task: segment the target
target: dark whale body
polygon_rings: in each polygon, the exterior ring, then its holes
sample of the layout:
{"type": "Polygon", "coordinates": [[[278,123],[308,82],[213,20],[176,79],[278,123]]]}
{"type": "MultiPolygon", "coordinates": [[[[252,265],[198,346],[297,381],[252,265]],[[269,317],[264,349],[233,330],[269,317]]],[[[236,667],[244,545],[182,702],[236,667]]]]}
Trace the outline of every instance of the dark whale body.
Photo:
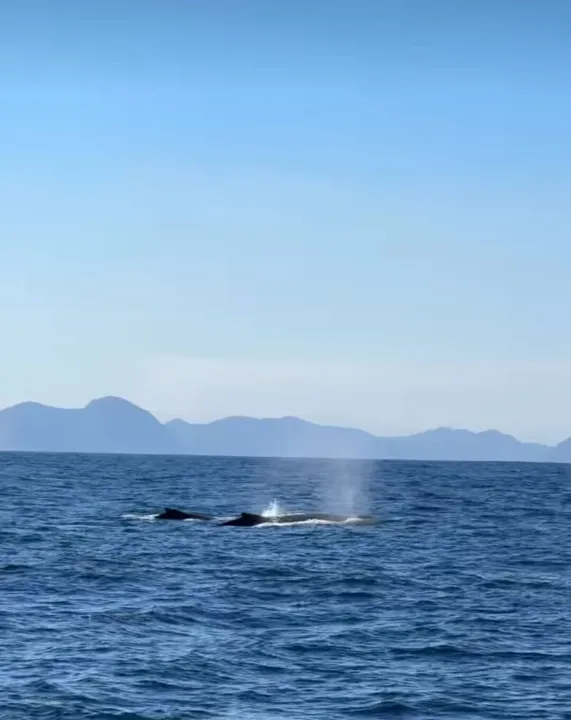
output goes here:
{"type": "Polygon", "coordinates": [[[189,513],[173,508],[166,508],[164,512],[156,516],[156,519],[167,520],[185,520],[189,519],[204,520],[212,520],[211,516],[199,513],[189,513]]]}
{"type": "MultiPolygon", "coordinates": [[[[330,514],[326,513],[300,513],[279,515],[274,517],[267,517],[250,513],[242,513],[240,516],[220,524],[224,526],[243,526],[250,527],[266,523],[269,524],[300,523],[313,520],[322,520],[334,523],[341,523],[349,520],[351,516],[330,514]]],[[[367,516],[354,517],[355,524],[375,524],[374,518],[367,516]]]]}

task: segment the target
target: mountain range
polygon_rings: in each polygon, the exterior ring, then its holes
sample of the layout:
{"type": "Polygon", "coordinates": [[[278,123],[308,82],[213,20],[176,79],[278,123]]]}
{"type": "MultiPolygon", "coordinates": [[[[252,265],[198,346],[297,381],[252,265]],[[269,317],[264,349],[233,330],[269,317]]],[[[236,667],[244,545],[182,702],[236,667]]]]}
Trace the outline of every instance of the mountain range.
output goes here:
{"type": "Polygon", "coordinates": [[[382,437],[357,429],[315,424],[295,417],[256,419],[248,417],[230,417],[203,424],[191,423],[177,419],[163,424],[149,412],[121,398],[105,397],[91,401],[84,408],[70,409],[52,407],[32,402],[25,402],[0,411],[0,451],[16,451],[215,455],[224,456],[371,459],[571,462],[571,438],[553,446],[521,442],[512,436],[493,430],[478,432],[447,428],[440,428],[406,436],[382,437]]]}

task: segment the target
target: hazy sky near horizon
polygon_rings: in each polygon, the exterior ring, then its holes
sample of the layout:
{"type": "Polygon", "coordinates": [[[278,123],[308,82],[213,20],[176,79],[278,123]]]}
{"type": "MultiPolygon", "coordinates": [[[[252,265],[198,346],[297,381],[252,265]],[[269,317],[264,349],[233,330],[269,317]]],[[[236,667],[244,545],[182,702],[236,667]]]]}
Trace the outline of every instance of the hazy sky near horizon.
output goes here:
{"type": "Polygon", "coordinates": [[[438,425],[501,429],[524,439],[556,441],[571,435],[571,243],[571,93],[571,4],[563,0],[344,0],[100,0],[90,3],[55,0],[20,0],[3,8],[0,26],[0,192],[1,406],[29,399],[75,407],[103,393],[125,396],[162,416],[204,421],[227,414],[299,415],[311,420],[357,425],[378,433],[408,432],[438,425]]]}

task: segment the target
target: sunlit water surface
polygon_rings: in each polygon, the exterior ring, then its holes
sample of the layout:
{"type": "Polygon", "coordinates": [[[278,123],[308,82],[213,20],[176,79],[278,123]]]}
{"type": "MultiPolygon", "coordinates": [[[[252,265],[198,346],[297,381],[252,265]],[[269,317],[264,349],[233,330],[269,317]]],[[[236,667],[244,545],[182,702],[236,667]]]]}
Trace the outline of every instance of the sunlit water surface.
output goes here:
{"type": "Polygon", "coordinates": [[[416,718],[571,719],[571,487],[568,467],[555,465],[320,462],[232,459],[2,454],[0,458],[0,717],[15,720],[229,718],[259,719],[416,718]],[[309,522],[298,526],[221,527],[215,522],[170,522],[151,519],[167,505],[228,518],[240,512],[319,511],[374,514],[380,521],[374,528],[309,522]]]}

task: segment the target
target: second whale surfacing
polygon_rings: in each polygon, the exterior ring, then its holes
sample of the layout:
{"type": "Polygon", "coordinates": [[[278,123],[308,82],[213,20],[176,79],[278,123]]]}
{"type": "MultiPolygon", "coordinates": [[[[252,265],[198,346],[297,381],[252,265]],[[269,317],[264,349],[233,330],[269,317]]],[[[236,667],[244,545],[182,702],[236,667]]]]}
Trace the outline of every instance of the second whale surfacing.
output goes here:
{"type": "Polygon", "coordinates": [[[244,512],[239,516],[230,520],[221,523],[222,526],[238,526],[251,527],[264,524],[281,524],[304,523],[310,521],[321,521],[339,524],[343,523],[361,525],[372,525],[376,524],[376,520],[370,516],[358,516],[338,515],[326,513],[300,513],[284,514],[272,516],[267,516],[244,512]]]}

